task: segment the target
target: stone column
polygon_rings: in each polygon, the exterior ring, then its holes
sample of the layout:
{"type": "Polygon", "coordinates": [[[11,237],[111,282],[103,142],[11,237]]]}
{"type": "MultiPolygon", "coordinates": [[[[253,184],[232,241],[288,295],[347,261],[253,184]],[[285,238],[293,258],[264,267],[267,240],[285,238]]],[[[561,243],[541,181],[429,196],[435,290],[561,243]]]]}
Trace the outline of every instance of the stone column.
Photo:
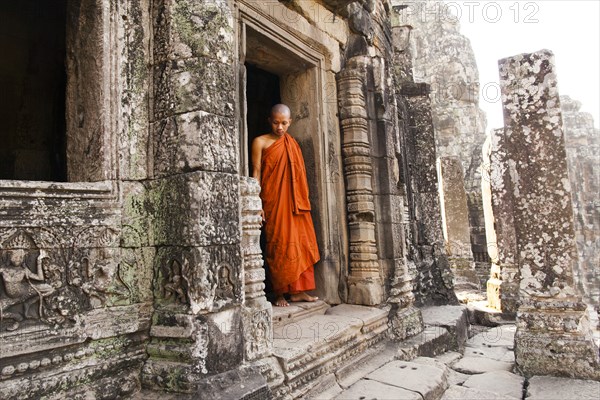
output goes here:
{"type": "Polygon", "coordinates": [[[490,308],[501,310],[501,287],[502,283],[501,276],[501,269],[498,259],[498,250],[496,233],[494,227],[494,216],[492,206],[492,193],[490,179],[491,136],[488,136],[485,141],[482,150],[481,181],[483,210],[484,214],[487,248],[487,252],[491,261],[490,276],[486,283],[487,303],[490,308]]]}
{"type": "Polygon", "coordinates": [[[514,222],[520,275],[520,302],[517,317],[517,332],[515,338],[515,353],[517,366],[526,375],[561,375],[582,378],[600,379],[600,362],[597,348],[592,339],[586,307],[573,284],[573,269],[577,259],[574,234],[570,184],[568,179],[560,103],[554,66],[554,56],[549,50],[544,50],[531,54],[523,54],[500,60],[500,82],[503,100],[505,131],[510,160],[514,167],[513,191],[514,199],[514,222]]]}
{"type": "Polygon", "coordinates": [[[258,183],[254,178],[240,177],[241,205],[242,239],[241,238],[244,276],[244,311],[243,316],[245,360],[250,361],[269,356],[272,348],[272,307],[266,298],[264,290],[265,273],[260,245],[261,210],[260,187],[258,183]]]}
{"type": "Polygon", "coordinates": [[[469,215],[462,167],[459,159],[455,157],[442,157],[437,160],[440,201],[446,252],[455,278],[455,287],[462,288],[478,289],[480,285],[475,271],[470,239],[469,215]]]}
{"type": "MultiPolygon", "coordinates": [[[[504,129],[497,129],[491,132],[490,143],[489,180],[491,192],[491,203],[494,222],[493,226],[495,237],[495,251],[500,271],[501,286],[500,291],[500,301],[502,312],[509,314],[516,314],[518,306],[519,290],[519,271],[517,263],[517,253],[514,221],[511,173],[515,174],[510,164],[505,144],[504,129]]],[[[490,258],[495,258],[490,251],[490,258]]]]}
{"type": "Polygon", "coordinates": [[[377,245],[375,230],[375,207],[373,197],[371,147],[369,137],[365,90],[365,83],[369,61],[368,57],[358,56],[348,60],[345,68],[338,76],[340,118],[343,135],[343,157],[346,186],[350,249],[350,271],[348,279],[348,302],[352,304],[377,305],[383,301],[383,288],[379,269],[377,245]]]}

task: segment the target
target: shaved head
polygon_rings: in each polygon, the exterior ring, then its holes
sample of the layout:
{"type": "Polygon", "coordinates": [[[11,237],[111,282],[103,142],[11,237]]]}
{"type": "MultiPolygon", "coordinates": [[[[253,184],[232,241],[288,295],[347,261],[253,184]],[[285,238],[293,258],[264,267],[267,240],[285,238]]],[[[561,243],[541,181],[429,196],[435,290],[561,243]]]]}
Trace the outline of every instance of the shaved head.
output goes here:
{"type": "Polygon", "coordinates": [[[289,107],[287,105],[283,104],[276,104],[271,108],[271,112],[270,115],[272,116],[275,114],[282,114],[288,116],[286,117],[291,117],[291,111],[289,107]]]}

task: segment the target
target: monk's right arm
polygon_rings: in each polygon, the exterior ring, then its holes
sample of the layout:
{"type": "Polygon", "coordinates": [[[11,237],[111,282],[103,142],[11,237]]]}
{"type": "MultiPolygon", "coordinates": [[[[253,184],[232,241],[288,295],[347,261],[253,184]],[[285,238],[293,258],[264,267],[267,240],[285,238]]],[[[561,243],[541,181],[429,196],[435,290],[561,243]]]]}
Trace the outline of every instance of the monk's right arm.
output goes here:
{"type": "Polygon", "coordinates": [[[259,181],[260,185],[261,170],[262,154],[262,149],[261,142],[259,138],[255,138],[252,143],[252,171],[251,176],[259,181]]]}

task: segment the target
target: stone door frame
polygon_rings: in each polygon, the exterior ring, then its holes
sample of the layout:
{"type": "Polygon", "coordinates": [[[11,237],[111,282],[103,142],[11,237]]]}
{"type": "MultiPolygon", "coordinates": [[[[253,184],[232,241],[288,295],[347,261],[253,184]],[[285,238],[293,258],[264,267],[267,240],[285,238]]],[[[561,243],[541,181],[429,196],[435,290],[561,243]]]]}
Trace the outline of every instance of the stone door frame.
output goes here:
{"type": "MultiPolygon", "coordinates": [[[[296,64],[290,63],[290,72],[301,72],[308,76],[310,94],[315,101],[309,104],[311,115],[317,115],[316,121],[311,118],[311,142],[314,153],[314,167],[316,193],[311,193],[311,201],[313,205],[313,215],[321,258],[316,270],[317,285],[319,286],[319,273],[328,274],[336,274],[337,285],[328,285],[328,294],[318,293],[332,303],[343,303],[345,295],[340,295],[340,284],[345,285],[347,270],[347,259],[348,245],[346,208],[334,206],[346,195],[341,168],[341,146],[339,142],[339,122],[337,118],[337,93],[335,79],[335,69],[339,69],[339,54],[331,54],[322,40],[332,40],[319,35],[317,31],[308,29],[294,12],[277,3],[257,2],[250,0],[238,0],[235,4],[237,39],[238,67],[237,116],[240,145],[240,170],[243,175],[249,170],[247,146],[248,137],[246,124],[245,71],[244,63],[247,59],[247,41],[250,36],[259,36],[275,48],[279,48],[295,60],[296,64]],[[283,18],[278,13],[290,14],[289,19],[283,18]]],[[[282,101],[286,101],[284,94],[286,86],[282,80],[282,101]]],[[[297,128],[299,123],[297,118],[295,124],[297,128]]],[[[306,164],[310,175],[310,165],[306,164]]]]}

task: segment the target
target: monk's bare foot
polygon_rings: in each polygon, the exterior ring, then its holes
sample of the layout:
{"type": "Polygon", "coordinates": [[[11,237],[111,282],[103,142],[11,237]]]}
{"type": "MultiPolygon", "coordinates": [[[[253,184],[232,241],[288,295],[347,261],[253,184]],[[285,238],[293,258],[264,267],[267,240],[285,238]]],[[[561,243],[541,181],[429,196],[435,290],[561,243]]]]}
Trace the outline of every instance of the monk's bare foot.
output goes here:
{"type": "Polygon", "coordinates": [[[289,304],[286,300],[283,295],[279,295],[281,296],[277,296],[275,300],[275,305],[281,307],[285,307],[289,306],[289,304]]]}
{"type": "Polygon", "coordinates": [[[311,296],[304,292],[299,293],[290,295],[290,300],[293,302],[303,302],[301,301],[308,302],[314,302],[318,300],[318,297],[314,296],[311,296]]]}

